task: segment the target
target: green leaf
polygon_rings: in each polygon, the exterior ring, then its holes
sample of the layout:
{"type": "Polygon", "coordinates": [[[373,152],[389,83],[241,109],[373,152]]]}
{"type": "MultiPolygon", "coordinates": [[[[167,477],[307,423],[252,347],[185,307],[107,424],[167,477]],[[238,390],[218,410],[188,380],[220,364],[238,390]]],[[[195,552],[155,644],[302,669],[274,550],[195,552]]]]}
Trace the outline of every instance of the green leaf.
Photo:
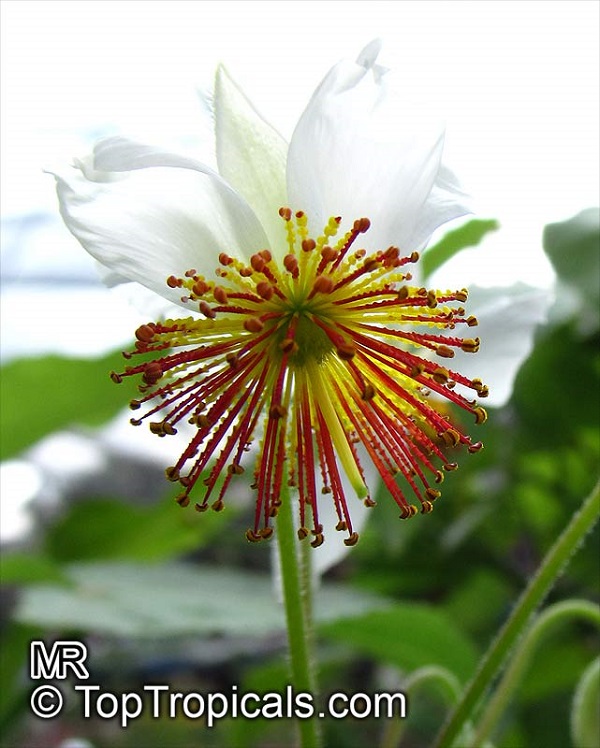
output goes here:
{"type": "Polygon", "coordinates": [[[514,386],[513,403],[522,423],[529,431],[536,447],[572,443],[582,426],[597,427],[600,404],[600,357],[598,353],[598,341],[592,338],[581,342],[570,324],[554,329],[537,342],[533,353],[520,369],[514,386]]]}
{"type": "Polygon", "coordinates": [[[362,616],[350,618],[321,626],[320,632],[338,643],[345,642],[357,650],[385,663],[392,664],[404,670],[413,670],[422,666],[435,664],[452,671],[459,679],[466,680],[473,671],[477,659],[474,647],[452,620],[440,610],[426,605],[414,604],[397,604],[391,609],[371,612],[362,616]]]}
{"type": "Polygon", "coordinates": [[[60,568],[53,559],[42,555],[26,553],[11,553],[5,552],[3,556],[0,571],[0,580],[2,584],[26,584],[44,582],[55,582],[68,583],[67,579],[60,568]]]}
{"type": "Polygon", "coordinates": [[[596,746],[600,744],[600,658],[596,658],[586,669],[578,684],[574,697],[571,718],[571,732],[573,744],[577,748],[585,748],[589,746],[596,746]]]}
{"type": "Polygon", "coordinates": [[[156,560],[168,557],[199,547],[203,541],[212,536],[222,527],[227,518],[223,513],[210,512],[203,516],[200,522],[197,513],[184,512],[170,498],[154,506],[144,507],[133,506],[117,500],[101,499],[92,499],[80,502],[72,506],[68,514],[49,530],[45,540],[45,548],[49,556],[61,562],[67,562],[92,559],[115,559],[156,560]]]}
{"type": "MultiPolygon", "coordinates": [[[[549,698],[558,693],[564,696],[572,692],[573,688],[589,661],[591,642],[585,640],[583,636],[574,639],[572,630],[566,632],[558,642],[549,637],[535,653],[528,672],[519,687],[519,701],[523,704],[537,704],[541,701],[549,698]]],[[[594,640],[592,635],[589,640],[594,640]]]]}
{"type": "Polygon", "coordinates": [[[2,634],[2,647],[0,647],[0,734],[6,736],[10,725],[18,723],[24,713],[29,707],[30,682],[23,680],[23,672],[29,653],[29,647],[31,640],[41,637],[39,629],[10,622],[4,626],[2,634]]]}
{"type": "Polygon", "coordinates": [[[108,375],[111,370],[120,370],[123,366],[123,357],[119,354],[114,353],[103,358],[90,360],[64,358],[56,356],[15,360],[1,368],[2,388],[0,398],[0,458],[5,459],[17,454],[49,433],[73,424],[100,425],[116,414],[127,403],[127,393],[112,383],[108,375]]]}
{"type": "Polygon", "coordinates": [[[424,282],[442,265],[462,250],[479,244],[487,233],[498,230],[500,223],[494,219],[473,219],[456,229],[447,233],[439,242],[425,251],[421,260],[421,270],[422,270],[424,282]]]}
{"type": "MultiPolygon", "coordinates": [[[[283,608],[277,601],[271,576],[221,568],[195,567],[183,563],[164,565],[141,565],[111,562],[70,565],[64,571],[74,587],[67,589],[49,585],[28,587],[23,591],[15,615],[15,620],[56,630],[73,629],[120,636],[151,637],[224,633],[260,635],[284,628],[283,608]]],[[[358,611],[362,612],[387,605],[386,600],[335,585],[323,585],[317,597],[314,611],[318,620],[329,620],[358,611]]]]}
{"type": "Polygon", "coordinates": [[[597,330],[599,316],[598,307],[600,300],[600,209],[591,208],[583,211],[571,219],[546,226],[543,235],[543,246],[560,280],[576,292],[587,315],[594,315],[597,330]]]}
{"type": "Polygon", "coordinates": [[[503,612],[510,603],[512,590],[510,586],[500,573],[492,569],[476,568],[468,576],[464,575],[453,587],[445,604],[445,610],[453,620],[461,620],[461,630],[473,634],[484,634],[493,629],[503,612]]]}

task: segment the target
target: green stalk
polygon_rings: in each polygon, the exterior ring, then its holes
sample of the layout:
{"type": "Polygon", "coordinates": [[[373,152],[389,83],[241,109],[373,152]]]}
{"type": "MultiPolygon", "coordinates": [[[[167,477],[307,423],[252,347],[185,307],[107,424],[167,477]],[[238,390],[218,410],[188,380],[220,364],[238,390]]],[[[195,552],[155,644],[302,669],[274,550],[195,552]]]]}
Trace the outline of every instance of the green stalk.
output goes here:
{"type": "Polygon", "coordinates": [[[527,626],[532,614],[541,603],[569,560],[584,538],[594,525],[600,512],[600,481],[592,491],[548,553],[495,640],[484,657],[473,679],[467,687],[460,702],[449,720],[442,729],[435,744],[438,748],[450,748],[474,708],[481,698],[512,648],[527,626]]]}
{"type": "MultiPolygon", "coordinates": [[[[300,567],[306,567],[308,560],[308,554],[299,552],[299,543],[294,524],[291,498],[287,490],[282,490],[281,503],[276,520],[276,531],[288,636],[292,685],[295,692],[311,693],[315,705],[317,695],[316,690],[316,676],[312,658],[312,621],[310,572],[300,567]]],[[[321,744],[318,717],[298,719],[298,726],[301,748],[318,748],[321,744]]]]}
{"type": "MultiPolygon", "coordinates": [[[[432,665],[422,667],[411,673],[402,683],[402,691],[412,698],[416,692],[432,682],[436,682],[442,686],[445,699],[453,704],[459,701],[461,691],[460,683],[453,673],[442,667],[432,665]]],[[[379,748],[395,748],[400,744],[406,725],[406,720],[396,719],[388,721],[383,733],[379,748]]]]}
{"type": "Polygon", "coordinates": [[[491,733],[504,711],[531,659],[533,653],[549,630],[562,621],[578,617],[595,624],[600,624],[600,607],[586,600],[573,599],[553,604],[544,610],[534,621],[520,641],[501,680],[492,697],[487,704],[478,724],[472,744],[476,746],[483,744],[491,733]]]}
{"type": "Polygon", "coordinates": [[[600,716],[598,712],[598,704],[600,700],[600,657],[597,657],[585,670],[578,684],[574,695],[571,713],[571,738],[573,746],[600,745],[600,716]]]}

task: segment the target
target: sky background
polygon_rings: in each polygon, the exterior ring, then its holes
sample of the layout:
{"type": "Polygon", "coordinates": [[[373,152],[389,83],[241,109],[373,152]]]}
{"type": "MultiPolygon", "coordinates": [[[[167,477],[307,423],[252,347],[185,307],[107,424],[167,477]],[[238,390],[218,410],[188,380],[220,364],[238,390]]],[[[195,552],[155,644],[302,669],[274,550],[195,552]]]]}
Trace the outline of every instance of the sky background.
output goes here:
{"type": "Polygon", "coordinates": [[[223,61],[260,110],[287,138],[318,81],[340,57],[353,57],[375,36],[385,41],[380,62],[390,69],[407,105],[447,120],[446,158],[474,199],[478,216],[499,218],[502,228],[477,249],[464,253],[445,274],[447,285],[527,283],[547,287],[554,279],[541,251],[541,233],[545,223],[562,220],[598,202],[598,3],[591,0],[512,2],[395,1],[219,2],[117,2],[2,0],[2,14],[2,352],[4,360],[17,355],[53,351],[91,355],[124,344],[141,317],[96,284],[94,264],[59,222],[52,178],[42,172],[87,152],[96,138],[115,133],[201,155],[210,145],[210,134],[198,92],[210,90],[215,66],[223,61]],[[44,308],[45,327],[40,326],[40,308],[44,308]],[[91,340],[90,325],[98,332],[91,340]]]}

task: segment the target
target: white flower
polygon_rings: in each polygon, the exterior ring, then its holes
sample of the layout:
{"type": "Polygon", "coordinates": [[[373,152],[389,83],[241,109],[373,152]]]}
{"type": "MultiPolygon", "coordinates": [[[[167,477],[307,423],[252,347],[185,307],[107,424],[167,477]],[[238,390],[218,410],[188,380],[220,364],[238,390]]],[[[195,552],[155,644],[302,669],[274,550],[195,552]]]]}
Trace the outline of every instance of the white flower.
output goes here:
{"type": "MultiPolygon", "coordinates": [[[[410,366],[406,357],[399,363],[391,359],[389,341],[398,342],[396,323],[418,326],[400,341],[408,341],[444,358],[455,355],[452,346],[465,351],[477,351],[479,339],[447,337],[448,345],[436,338],[436,328],[454,328],[467,321],[463,310],[450,310],[446,304],[465,301],[466,292],[426,292],[416,284],[399,291],[398,281],[411,281],[411,275],[399,269],[424,248],[437,227],[469,212],[456,178],[442,163],[444,127],[431,121],[418,121],[387,89],[385,70],[376,64],[380,42],[370,43],[355,62],[340,61],[316,90],[288,143],[264,121],[222,67],[217,74],[214,103],[218,173],[200,161],[117,138],[100,141],[93,154],[56,175],[62,218],[88,252],[107,268],[110,283],[136,281],[189,311],[193,301],[207,319],[189,325],[144,326],[136,333],[142,350],[198,345],[208,336],[222,355],[234,335],[240,336],[242,354],[247,355],[254,334],[261,357],[280,350],[274,358],[274,371],[283,371],[291,358],[290,375],[266,373],[246,382],[231,375],[231,388],[261,386],[282,398],[284,381],[290,392],[283,406],[262,400],[252,407],[269,411],[268,419],[285,421],[292,407],[288,468],[293,480],[311,482],[293,455],[294,443],[306,455],[315,448],[323,475],[332,477],[334,447],[344,475],[332,478],[338,523],[350,533],[347,544],[355,542],[341,483],[348,482],[363,499],[367,495],[367,480],[353,443],[362,442],[405,516],[416,512],[390,478],[395,470],[404,474],[426,512],[439,492],[430,487],[421,470],[424,465],[441,481],[421,447],[443,457],[424,431],[419,431],[422,421],[452,446],[478,448],[421,399],[425,386],[472,412],[480,423],[486,414],[457,391],[468,387],[483,397],[488,390],[478,378],[457,377],[428,358],[410,366]],[[352,339],[340,340],[339,330],[360,331],[371,322],[371,333],[379,324],[385,343],[372,343],[375,357],[368,361],[368,341],[357,343],[367,369],[348,363],[356,354],[352,339]],[[362,377],[376,359],[386,373],[374,387],[362,377]],[[401,377],[406,398],[384,382],[392,370],[401,377]],[[263,326],[273,323],[271,348],[265,348],[263,326]],[[227,293],[253,310],[227,307],[227,293]],[[342,239],[335,240],[339,221],[352,228],[342,239]],[[374,302],[364,310],[358,303],[366,289],[374,302]],[[212,319],[222,313],[226,322],[218,336],[212,319]],[[228,278],[227,292],[206,278],[228,278]],[[350,390],[362,381],[362,406],[350,390]],[[426,489],[424,493],[412,485],[417,474],[426,489]],[[357,239],[360,251],[350,257],[349,246],[357,239]],[[270,301],[275,286],[283,302],[270,301]],[[316,419],[329,434],[321,440],[316,419]],[[326,251],[340,254],[338,260],[324,258],[326,251]],[[377,386],[388,394],[376,400],[377,386]],[[345,298],[331,290],[348,289],[345,298]]],[[[182,414],[190,416],[191,390],[186,402],[173,396],[189,379],[186,352],[171,357],[178,379],[143,398],[144,405],[156,395],[178,404],[163,420],[152,425],[158,435],[173,433],[182,414]]],[[[275,426],[266,429],[267,445],[254,476],[268,474],[265,496],[275,495],[283,477],[275,426]]],[[[205,434],[169,474],[180,479],[180,468],[200,450],[202,460],[207,452],[222,448],[232,458],[234,441],[215,440],[199,407],[191,418],[205,434]]],[[[142,373],[145,391],[155,387],[165,368],[153,363],[124,374],[142,373]]],[[[268,511],[263,522],[260,496],[251,540],[269,535],[268,511]]],[[[233,423],[241,399],[216,407],[224,424],[230,415],[233,423]]],[[[244,424],[240,415],[237,426],[240,448],[250,435],[250,414],[244,424]]],[[[182,504],[199,474],[200,466],[183,479],[182,504]]],[[[515,357],[507,346],[502,349],[511,368],[523,355],[523,345],[515,357]]],[[[519,334],[530,340],[533,326],[525,315],[519,334]]],[[[314,515],[318,514],[314,486],[306,488],[314,515]]],[[[322,540],[319,524],[314,525],[315,546],[322,540]]],[[[242,471],[237,456],[230,465],[232,473],[242,471]]],[[[486,348],[493,354],[493,342],[486,339],[486,348]]],[[[227,378],[223,368],[215,377],[227,378]]]]}
{"type": "Polygon", "coordinates": [[[372,41],[355,62],[342,61],[331,70],[315,92],[298,123],[289,145],[258,113],[221,66],[217,73],[214,104],[218,174],[202,162],[116,137],[99,142],[92,156],[76,161],[74,167],[56,174],[61,212],[67,226],[92,256],[111,271],[111,280],[136,281],[178,304],[181,293],[165,287],[165,279],[177,268],[194,267],[211,274],[220,251],[243,259],[268,246],[279,260],[287,250],[277,209],[288,204],[304,211],[315,230],[321,230],[331,215],[341,215],[347,222],[368,215],[372,226],[363,243],[367,249],[397,246],[406,254],[423,249],[436,227],[468,212],[465,198],[454,176],[442,165],[443,125],[417,119],[387,90],[384,70],[375,63],[380,43],[372,41]]]}

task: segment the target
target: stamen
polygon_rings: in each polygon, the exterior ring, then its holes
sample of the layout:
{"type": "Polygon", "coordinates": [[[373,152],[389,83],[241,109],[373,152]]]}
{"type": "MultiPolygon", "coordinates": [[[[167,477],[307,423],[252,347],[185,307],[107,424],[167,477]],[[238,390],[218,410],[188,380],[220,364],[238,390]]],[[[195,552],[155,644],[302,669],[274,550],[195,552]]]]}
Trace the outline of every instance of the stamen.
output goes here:
{"type": "Polygon", "coordinates": [[[481,442],[472,442],[427,395],[432,392],[473,415],[477,425],[487,420],[485,410],[460,392],[470,388],[481,399],[488,395],[488,387],[478,378],[471,380],[435,361],[454,359],[456,349],[476,354],[481,340],[453,334],[458,325],[477,326],[476,317],[465,315],[466,289],[454,291],[413,286],[405,265],[419,261],[417,251],[405,256],[394,245],[371,253],[357,244],[370,227],[369,218],[358,218],[344,234],[340,216],[330,217],[320,236],[310,236],[306,213],[281,207],[283,255],[280,266],[266,247],[242,262],[222,251],[218,257],[217,284],[191,268],[165,279],[167,286],[185,293],[182,299],[203,316],[139,325],[134,349],[123,354],[128,361],[140,354],[154,358],[109,374],[114,382],[139,375],[141,396],[130,401],[131,410],[146,411],[131,424],[147,422],[152,433],[160,437],[176,435],[181,420],[194,427],[194,434],[177,462],[166,469],[166,478],[182,486],[176,502],[188,507],[191,495],[201,488],[204,496],[194,505],[197,512],[223,510],[230,483],[241,480],[252,458],[253,490],[257,491],[254,521],[246,536],[251,543],[271,538],[284,480],[298,492],[299,539],[309,538],[313,548],[323,544],[326,535],[318,517],[322,497],[334,502],[338,531],[347,533],[344,543],[350,547],[358,541],[343,487],[343,475],[367,507],[373,507],[359,457],[359,445],[375,467],[404,520],[417,514],[417,508],[407,498],[413,494],[424,515],[431,511],[441,492],[429,484],[439,484],[458,464],[448,461],[444,451],[466,447],[469,453],[481,450],[481,442]],[[252,441],[263,433],[254,457],[250,452],[252,441]]]}

